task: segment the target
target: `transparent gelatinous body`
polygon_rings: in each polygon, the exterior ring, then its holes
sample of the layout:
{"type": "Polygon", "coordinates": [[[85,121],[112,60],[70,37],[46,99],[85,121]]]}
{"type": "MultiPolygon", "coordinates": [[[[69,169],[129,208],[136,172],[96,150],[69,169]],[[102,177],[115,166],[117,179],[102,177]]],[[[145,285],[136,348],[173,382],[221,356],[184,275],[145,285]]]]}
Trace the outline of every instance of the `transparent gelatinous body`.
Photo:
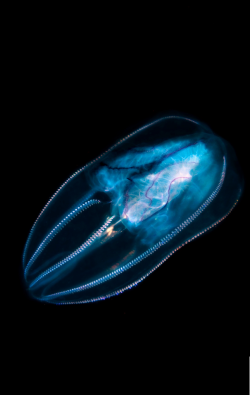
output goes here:
{"type": "Polygon", "coordinates": [[[243,180],[233,148],[224,140],[215,134],[206,126],[196,121],[178,116],[170,116],[155,121],[134,132],[113,146],[106,152],[71,176],[57,191],[42,211],[32,228],[25,247],[23,256],[24,276],[29,291],[34,298],[52,303],[82,303],[100,300],[118,294],[140,282],[165,261],[177,250],[191,240],[208,230],[227,216],[237,202],[242,192],[243,180]]]}

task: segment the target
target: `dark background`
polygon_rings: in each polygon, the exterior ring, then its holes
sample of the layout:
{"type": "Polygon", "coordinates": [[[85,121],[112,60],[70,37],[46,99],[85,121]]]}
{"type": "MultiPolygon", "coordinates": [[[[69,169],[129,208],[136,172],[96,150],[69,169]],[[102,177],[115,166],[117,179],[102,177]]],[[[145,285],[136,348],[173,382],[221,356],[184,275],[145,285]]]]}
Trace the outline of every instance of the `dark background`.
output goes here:
{"type": "Polygon", "coordinates": [[[206,60],[206,68],[203,59],[197,57],[190,67],[186,61],[165,63],[155,55],[156,64],[145,64],[146,60],[133,63],[133,55],[127,61],[120,56],[109,58],[108,53],[90,60],[88,55],[82,62],[76,56],[46,51],[39,53],[22,53],[22,66],[18,71],[15,90],[17,136],[14,141],[19,154],[13,159],[16,170],[16,180],[15,185],[18,204],[15,221],[15,260],[13,266],[16,282],[13,293],[17,317],[21,317],[26,327],[41,328],[48,334],[52,324],[63,325],[65,329],[73,324],[77,328],[97,322],[99,326],[118,327],[120,322],[134,324],[142,319],[149,324],[163,319],[172,331],[187,337],[192,330],[197,334],[207,332],[212,336],[224,336],[226,330],[236,319],[244,331],[247,307],[246,202],[245,194],[231,214],[215,229],[187,245],[176,253],[150,276],[135,288],[109,300],[90,304],[67,306],[56,306],[34,301],[27,295],[22,278],[22,257],[23,249],[31,227],[42,209],[53,194],[70,175],[103,152],[120,139],[153,119],[176,112],[195,118],[206,124],[217,134],[229,141],[235,150],[243,172],[246,173],[248,159],[245,154],[246,130],[241,121],[242,109],[239,104],[239,86],[235,78],[229,85],[223,66],[206,60]]]}
{"type": "Polygon", "coordinates": [[[139,377],[139,388],[154,376],[154,394],[162,391],[177,392],[181,384],[187,389],[223,393],[232,392],[232,382],[238,394],[244,370],[240,361],[249,344],[249,291],[248,212],[246,192],[234,210],[216,229],[182,248],[137,287],[109,300],[92,304],[69,306],[55,306],[37,302],[29,298],[23,283],[22,254],[30,230],[41,210],[61,184],[73,173],[129,133],[153,119],[177,111],[206,123],[214,132],[228,140],[234,148],[247,182],[249,165],[249,100],[247,51],[248,23],[244,22],[245,9],[239,6],[213,7],[208,4],[192,10],[177,3],[177,11],[171,11],[169,3],[149,8],[150,13],[145,18],[142,5],[138,14],[127,3],[113,6],[93,4],[94,12],[89,12],[84,2],[84,10],[70,14],[67,3],[65,16],[61,15],[63,4],[53,13],[52,6],[37,9],[11,3],[11,13],[3,15],[2,62],[7,67],[0,76],[7,89],[3,91],[2,118],[8,120],[1,131],[2,165],[2,213],[5,218],[2,267],[11,271],[7,278],[2,272],[3,295],[2,300],[1,328],[6,330],[1,339],[4,368],[3,378],[8,378],[8,389],[14,383],[24,390],[41,388],[44,383],[47,392],[69,382],[71,393],[75,383],[83,392],[90,385],[94,393],[99,382],[104,390],[114,387],[118,393],[128,384],[132,388],[132,380],[139,377]],[[99,375],[104,368],[108,371],[104,378],[99,375]],[[147,368],[140,371],[142,358],[147,368]],[[89,372],[94,372],[94,381],[89,376],[89,372]],[[120,385],[113,384],[116,376],[120,385]],[[160,391],[155,386],[162,383],[160,391]],[[152,373],[155,366],[156,378],[152,373]]]}

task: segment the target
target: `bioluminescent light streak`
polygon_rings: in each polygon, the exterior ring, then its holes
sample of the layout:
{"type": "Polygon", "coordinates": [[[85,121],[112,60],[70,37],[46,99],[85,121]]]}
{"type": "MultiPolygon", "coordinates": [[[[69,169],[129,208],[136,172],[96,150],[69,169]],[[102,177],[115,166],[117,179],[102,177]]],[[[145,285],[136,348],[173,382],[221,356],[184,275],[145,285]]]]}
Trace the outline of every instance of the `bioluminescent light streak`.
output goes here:
{"type": "Polygon", "coordinates": [[[24,250],[23,259],[24,276],[28,291],[35,299],[58,304],[85,303],[101,300],[118,294],[138,284],[171,256],[176,251],[187,243],[216,225],[230,213],[240,197],[243,189],[243,178],[233,149],[228,142],[216,135],[206,126],[197,121],[178,116],[168,116],[152,122],[127,136],[97,158],[73,174],[55,193],[41,212],[31,230],[24,250]]]}

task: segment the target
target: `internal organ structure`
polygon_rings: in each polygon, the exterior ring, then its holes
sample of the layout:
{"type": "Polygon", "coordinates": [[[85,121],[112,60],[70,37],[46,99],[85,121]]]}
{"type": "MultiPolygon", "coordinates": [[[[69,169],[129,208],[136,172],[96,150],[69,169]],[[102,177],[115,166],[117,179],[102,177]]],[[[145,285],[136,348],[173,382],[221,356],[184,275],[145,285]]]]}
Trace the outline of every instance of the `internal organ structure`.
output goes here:
{"type": "Polygon", "coordinates": [[[183,142],[169,142],[160,146],[140,148],[133,148],[113,161],[107,162],[102,162],[96,174],[96,181],[100,189],[111,195],[113,203],[117,206],[122,219],[128,220],[130,224],[136,227],[148,218],[151,217],[164,208],[167,210],[170,202],[176,197],[185,191],[192,181],[192,179],[199,171],[200,162],[209,155],[208,151],[205,146],[204,141],[201,139],[191,143],[188,140],[183,142]]]}

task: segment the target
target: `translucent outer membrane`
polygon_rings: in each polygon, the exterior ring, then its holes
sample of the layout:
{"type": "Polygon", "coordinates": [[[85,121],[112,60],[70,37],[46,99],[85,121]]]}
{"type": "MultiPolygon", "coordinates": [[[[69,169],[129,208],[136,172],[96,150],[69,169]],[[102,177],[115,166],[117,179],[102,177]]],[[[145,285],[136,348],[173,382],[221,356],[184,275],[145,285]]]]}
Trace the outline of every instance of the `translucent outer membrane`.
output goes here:
{"type": "Polygon", "coordinates": [[[178,249],[218,223],[228,215],[237,202],[242,192],[243,180],[233,148],[224,140],[213,133],[208,127],[193,120],[178,116],[169,116],[155,121],[134,132],[120,141],[103,154],[71,176],[52,197],[42,211],[32,228],[25,247],[23,257],[24,276],[28,290],[34,298],[52,303],[62,304],[69,303],[83,303],[100,300],[118,294],[140,282],[159,266],[178,249]]]}

